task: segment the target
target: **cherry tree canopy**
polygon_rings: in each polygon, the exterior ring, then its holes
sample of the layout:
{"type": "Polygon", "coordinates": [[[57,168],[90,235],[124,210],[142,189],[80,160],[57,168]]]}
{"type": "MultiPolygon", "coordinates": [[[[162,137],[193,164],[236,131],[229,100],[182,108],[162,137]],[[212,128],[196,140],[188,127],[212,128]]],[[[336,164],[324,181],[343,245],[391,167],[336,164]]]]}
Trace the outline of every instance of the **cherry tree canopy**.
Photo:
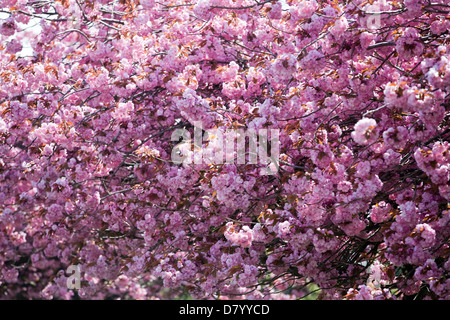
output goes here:
{"type": "Polygon", "coordinates": [[[450,299],[449,261],[450,137],[449,97],[450,79],[450,1],[407,0],[293,1],[219,0],[54,0],[0,0],[0,297],[4,299],[168,299],[190,295],[195,298],[296,299],[311,293],[311,283],[320,289],[321,299],[450,299]],[[206,163],[185,165],[172,162],[171,154],[178,142],[171,139],[174,129],[192,130],[196,120],[206,129],[279,129],[280,148],[279,169],[272,175],[260,175],[262,164],[206,163]],[[79,267],[81,279],[79,290],[68,287],[70,265],[79,267]],[[31,55],[22,52],[24,40],[29,41],[31,55]],[[37,20],[39,33],[25,27],[37,20]]]}

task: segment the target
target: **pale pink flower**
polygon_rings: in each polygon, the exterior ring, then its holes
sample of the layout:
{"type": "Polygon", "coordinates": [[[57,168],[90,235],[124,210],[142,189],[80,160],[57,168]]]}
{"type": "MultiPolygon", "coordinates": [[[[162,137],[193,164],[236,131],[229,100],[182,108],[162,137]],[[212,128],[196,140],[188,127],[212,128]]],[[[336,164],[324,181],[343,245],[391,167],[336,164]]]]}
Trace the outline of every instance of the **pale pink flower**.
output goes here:
{"type": "Polygon", "coordinates": [[[357,122],[351,135],[355,142],[361,145],[366,145],[370,144],[374,142],[378,139],[377,124],[375,120],[367,118],[363,118],[357,122]]]}

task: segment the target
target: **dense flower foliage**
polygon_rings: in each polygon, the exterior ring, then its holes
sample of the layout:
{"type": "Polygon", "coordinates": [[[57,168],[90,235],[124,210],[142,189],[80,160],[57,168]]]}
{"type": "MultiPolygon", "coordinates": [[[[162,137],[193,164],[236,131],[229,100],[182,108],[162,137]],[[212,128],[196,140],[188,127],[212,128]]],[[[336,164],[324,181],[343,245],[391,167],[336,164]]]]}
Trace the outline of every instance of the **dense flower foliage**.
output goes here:
{"type": "Polygon", "coordinates": [[[310,283],[319,287],[321,299],[449,299],[450,171],[450,94],[450,0],[344,1],[289,0],[285,2],[245,0],[58,0],[52,1],[0,0],[0,297],[4,299],[167,299],[189,295],[195,298],[296,299],[311,293],[310,283]],[[182,127],[193,132],[193,122],[200,121],[205,129],[264,128],[280,130],[279,170],[273,175],[260,175],[261,164],[173,163],[170,156],[178,142],[171,139],[173,131],[182,127]],[[80,267],[81,283],[79,290],[67,287],[69,265],[80,267]],[[26,39],[33,53],[22,54],[26,39]],[[38,23],[39,33],[27,27],[38,23]]]}

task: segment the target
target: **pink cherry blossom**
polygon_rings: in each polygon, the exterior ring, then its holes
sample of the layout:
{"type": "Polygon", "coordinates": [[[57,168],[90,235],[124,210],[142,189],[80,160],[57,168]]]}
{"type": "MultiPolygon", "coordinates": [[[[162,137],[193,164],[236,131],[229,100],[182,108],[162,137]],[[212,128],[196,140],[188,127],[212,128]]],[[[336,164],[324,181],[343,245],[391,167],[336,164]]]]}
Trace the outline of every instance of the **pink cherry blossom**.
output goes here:
{"type": "Polygon", "coordinates": [[[361,145],[366,145],[374,142],[378,139],[377,124],[374,119],[363,118],[357,122],[351,135],[355,142],[361,145]]]}

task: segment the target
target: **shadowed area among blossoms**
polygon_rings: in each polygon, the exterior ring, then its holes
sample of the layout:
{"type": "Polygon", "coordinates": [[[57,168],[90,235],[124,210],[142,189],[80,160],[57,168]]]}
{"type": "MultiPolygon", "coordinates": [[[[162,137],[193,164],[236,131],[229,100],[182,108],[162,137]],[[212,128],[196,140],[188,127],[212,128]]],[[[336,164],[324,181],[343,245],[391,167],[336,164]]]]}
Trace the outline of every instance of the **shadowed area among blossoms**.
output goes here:
{"type": "MultiPolygon", "coordinates": [[[[342,1],[168,0],[54,0],[0,0],[0,299],[260,299],[450,299],[449,267],[450,133],[449,103],[450,73],[450,1],[404,0],[342,1]],[[170,138],[177,128],[194,132],[194,122],[201,122],[204,129],[278,130],[280,151],[277,171],[271,175],[260,175],[264,163],[173,163],[171,155],[178,142],[170,138]],[[37,28],[26,29],[31,22],[39,24],[37,28]]],[[[195,149],[214,143],[204,139],[195,149]]],[[[195,152],[191,143],[185,152],[195,152]]]]}

